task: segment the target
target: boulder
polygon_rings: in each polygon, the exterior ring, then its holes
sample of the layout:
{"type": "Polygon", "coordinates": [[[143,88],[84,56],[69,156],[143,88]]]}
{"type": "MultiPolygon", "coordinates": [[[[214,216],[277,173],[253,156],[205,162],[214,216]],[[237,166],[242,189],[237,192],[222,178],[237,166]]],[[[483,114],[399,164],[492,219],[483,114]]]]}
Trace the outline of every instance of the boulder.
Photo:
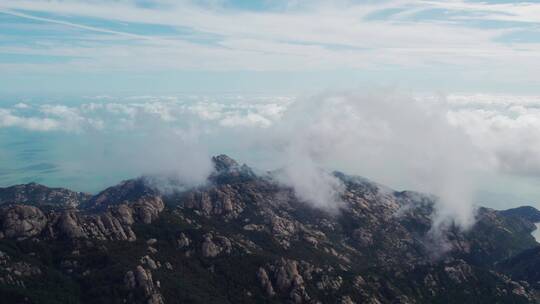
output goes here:
{"type": "Polygon", "coordinates": [[[39,235],[47,225],[47,218],[41,210],[35,207],[26,205],[13,205],[0,209],[0,225],[1,229],[0,233],[0,237],[20,239],[33,237],[39,235]]]}

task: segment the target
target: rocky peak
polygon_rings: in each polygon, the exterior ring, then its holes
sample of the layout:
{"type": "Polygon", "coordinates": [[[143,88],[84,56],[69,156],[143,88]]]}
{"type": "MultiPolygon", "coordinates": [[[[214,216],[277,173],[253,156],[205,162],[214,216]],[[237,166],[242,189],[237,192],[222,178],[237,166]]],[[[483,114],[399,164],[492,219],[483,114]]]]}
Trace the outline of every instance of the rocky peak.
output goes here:
{"type": "MultiPolygon", "coordinates": [[[[159,291],[159,281],[155,281],[150,270],[144,268],[139,264],[134,271],[129,271],[125,274],[124,281],[125,287],[129,290],[133,290],[143,294],[146,300],[145,302],[149,304],[163,304],[164,302],[162,296],[159,291]]],[[[132,300],[136,295],[130,294],[130,302],[136,302],[132,300]]]]}
{"type": "Polygon", "coordinates": [[[529,206],[520,206],[522,207],[518,207],[502,211],[499,211],[500,214],[504,216],[513,216],[528,220],[534,223],[540,222],[540,211],[533,207],[529,206]]]}
{"type": "Polygon", "coordinates": [[[127,202],[135,202],[141,200],[142,198],[155,197],[159,196],[159,192],[155,189],[147,184],[145,178],[135,178],[137,179],[126,180],[117,185],[107,188],[90,199],[83,207],[89,209],[103,210],[110,206],[118,205],[127,202]]]}
{"type": "Polygon", "coordinates": [[[217,156],[211,157],[214,164],[215,171],[209,178],[212,182],[221,183],[235,182],[244,181],[256,177],[251,168],[244,164],[240,166],[238,162],[226,155],[222,154],[217,156]]]}
{"type": "Polygon", "coordinates": [[[240,167],[239,166],[238,162],[228,156],[224,154],[223,154],[212,157],[212,160],[216,171],[220,172],[227,171],[236,170],[240,167]]]}

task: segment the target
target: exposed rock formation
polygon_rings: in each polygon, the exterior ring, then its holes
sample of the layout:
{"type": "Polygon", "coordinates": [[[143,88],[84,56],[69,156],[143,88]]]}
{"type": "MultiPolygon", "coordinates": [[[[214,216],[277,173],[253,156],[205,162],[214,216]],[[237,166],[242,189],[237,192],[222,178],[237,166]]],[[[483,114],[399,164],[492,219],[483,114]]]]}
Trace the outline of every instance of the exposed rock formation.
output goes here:
{"type": "MultiPolygon", "coordinates": [[[[151,304],[163,304],[163,298],[159,290],[159,282],[154,282],[151,271],[146,269],[139,265],[134,271],[128,271],[125,275],[124,279],[125,287],[130,290],[141,291],[145,299],[144,303],[151,304]]],[[[131,294],[132,301],[136,301],[139,299],[133,299],[134,295],[131,294]]]]}
{"type": "Polygon", "coordinates": [[[159,214],[165,208],[164,204],[162,200],[159,196],[144,196],[139,198],[130,205],[133,211],[132,214],[136,216],[140,221],[146,224],[150,224],[153,221],[158,218],[159,214]]]}
{"type": "Polygon", "coordinates": [[[277,293],[274,290],[290,299],[293,303],[303,303],[309,301],[310,298],[306,291],[304,283],[304,279],[299,272],[298,266],[298,262],[293,260],[280,259],[276,264],[270,264],[267,268],[271,271],[274,283],[273,285],[267,272],[263,267],[259,268],[257,275],[261,285],[269,296],[273,296],[277,293]]]}
{"type": "Polygon", "coordinates": [[[47,218],[41,210],[33,206],[21,205],[14,205],[12,206],[4,207],[0,208],[0,238],[6,237],[7,238],[13,238],[20,239],[32,237],[40,234],[47,224],[47,218]]]}
{"type": "Polygon", "coordinates": [[[182,249],[190,246],[191,241],[184,233],[180,233],[179,237],[177,240],[177,244],[180,249],[182,249]]]}
{"type": "Polygon", "coordinates": [[[221,236],[215,236],[210,233],[204,236],[204,240],[201,246],[202,257],[208,257],[212,258],[217,256],[223,253],[228,254],[232,251],[232,246],[231,242],[228,238],[221,236]]]}
{"type": "Polygon", "coordinates": [[[258,271],[257,276],[260,281],[260,283],[262,287],[265,291],[268,296],[272,297],[276,294],[275,293],[272,283],[265,269],[261,267],[258,271]]]}
{"type": "Polygon", "coordinates": [[[212,188],[208,190],[196,191],[190,192],[183,201],[185,208],[194,209],[200,211],[205,215],[222,215],[228,217],[236,217],[240,213],[241,213],[245,205],[233,187],[229,185],[225,185],[220,187],[212,188]]]}
{"type": "MultiPolygon", "coordinates": [[[[75,209],[60,210],[46,214],[37,207],[26,205],[8,205],[0,208],[0,238],[24,238],[35,237],[43,233],[50,238],[66,238],[70,239],[85,238],[104,240],[125,240],[132,241],[137,238],[130,226],[137,222],[149,224],[158,217],[164,208],[164,204],[160,196],[151,196],[145,195],[138,197],[123,191],[124,197],[134,197],[133,201],[123,201],[118,204],[109,203],[108,208],[98,212],[90,213],[75,209]]],[[[97,201],[106,204],[101,193],[97,201]]],[[[124,188],[126,184],[122,184],[119,188],[124,188]]],[[[116,193],[116,190],[109,190],[116,193]]]]}
{"type": "Polygon", "coordinates": [[[123,240],[134,241],[136,237],[130,226],[116,217],[110,212],[92,215],[81,215],[74,211],[65,211],[57,217],[52,216],[49,226],[49,234],[52,238],[59,237],[64,237],[69,239],[86,238],[102,240],[123,240]]]}

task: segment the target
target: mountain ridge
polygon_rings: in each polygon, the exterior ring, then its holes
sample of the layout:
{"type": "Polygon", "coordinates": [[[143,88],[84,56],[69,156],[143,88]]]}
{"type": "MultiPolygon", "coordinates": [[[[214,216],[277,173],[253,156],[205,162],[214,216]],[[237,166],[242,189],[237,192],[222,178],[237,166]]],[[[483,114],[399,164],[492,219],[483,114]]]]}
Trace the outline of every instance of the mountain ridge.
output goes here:
{"type": "Polygon", "coordinates": [[[249,168],[224,155],[212,158],[217,168],[205,185],[165,194],[145,183],[144,178],[129,180],[108,188],[70,209],[48,209],[23,199],[21,204],[0,205],[0,261],[4,267],[0,272],[0,293],[15,303],[235,303],[459,303],[474,301],[478,303],[536,303],[536,284],[522,280],[512,280],[520,276],[498,265],[538,246],[531,234],[535,226],[529,217],[482,207],[478,211],[475,225],[467,232],[451,226],[436,238],[430,233],[434,208],[433,196],[409,191],[389,191],[366,179],[337,173],[345,188],[342,197],[345,206],[336,214],[325,212],[296,197],[294,190],[265,176],[258,176],[249,168]],[[57,286],[46,285],[44,278],[56,278],[57,286]]]}

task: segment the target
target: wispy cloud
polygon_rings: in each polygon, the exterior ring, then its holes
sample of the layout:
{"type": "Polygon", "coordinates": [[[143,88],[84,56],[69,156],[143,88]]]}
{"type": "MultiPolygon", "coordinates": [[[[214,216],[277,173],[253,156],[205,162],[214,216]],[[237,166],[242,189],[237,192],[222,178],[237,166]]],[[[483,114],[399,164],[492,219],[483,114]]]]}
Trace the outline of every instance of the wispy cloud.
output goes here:
{"type": "Polygon", "coordinates": [[[136,39],[152,39],[142,35],[138,35],[134,34],[111,30],[90,26],[83,25],[51,18],[47,18],[35,16],[30,14],[22,13],[10,10],[4,10],[6,9],[0,11],[2,13],[9,15],[23,18],[37,21],[41,21],[47,23],[52,23],[84,30],[102,33],[117,35],[123,36],[136,39]]]}
{"type": "MultiPolygon", "coordinates": [[[[480,27],[468,24],[464,20],[485,20],[527,22],[532,23],[538,21],[533,12],[540,9],[540,4],[504,4],[472,3],[460,1],[391,1],[357,4],[353,2],[334,3],[320,2],[304,3],[298,8],[283,8],[272,10],[247,11],[233,6],[209,6],[187,1],[157,1],[151,6],[138,6],[137,2],[83,1],[19,1],[5,0],[0,6],[2,12],[22,18],[76,28],[88,32],[81,37],[64,36],[62,42],[50,44],[43,50],[17,48],[17,52],[62,56],[78,55],[87,59],[71,62],[70,66],[76,69],[92,67],[97,69],[172,70],[178,69],[223,70],[306,70],[348,68],[363,68],[378,69],[390,66],[432,68],[444,65],[469,65],[488,70],[509,63],[510,58],[526,56],[526,62],[512,61],[515,65],[534,64],[540,57],[540,46],[536,44],[521,45],[500,43],[497,38],[516,30],[516,26],[480,27]],[[70,39],[84,39],[96,33],[128,40],[105,45],[88,40],[86,44],[70,44],[70,39]],[[163,35],[159,33],[137,34],[137,28],[153,25],[167,26],[176,31],[163,35]],[[99,26],[90,24],[100,24],[99,20],[108,22],[99,26]],[[427,18],[434,13],[436,18],[427,18]],[[384,14],[390,10],[396,13],[384,14]]],[[[0,52],[15,51],[11,45],[0,47],[0,52]]]]}

